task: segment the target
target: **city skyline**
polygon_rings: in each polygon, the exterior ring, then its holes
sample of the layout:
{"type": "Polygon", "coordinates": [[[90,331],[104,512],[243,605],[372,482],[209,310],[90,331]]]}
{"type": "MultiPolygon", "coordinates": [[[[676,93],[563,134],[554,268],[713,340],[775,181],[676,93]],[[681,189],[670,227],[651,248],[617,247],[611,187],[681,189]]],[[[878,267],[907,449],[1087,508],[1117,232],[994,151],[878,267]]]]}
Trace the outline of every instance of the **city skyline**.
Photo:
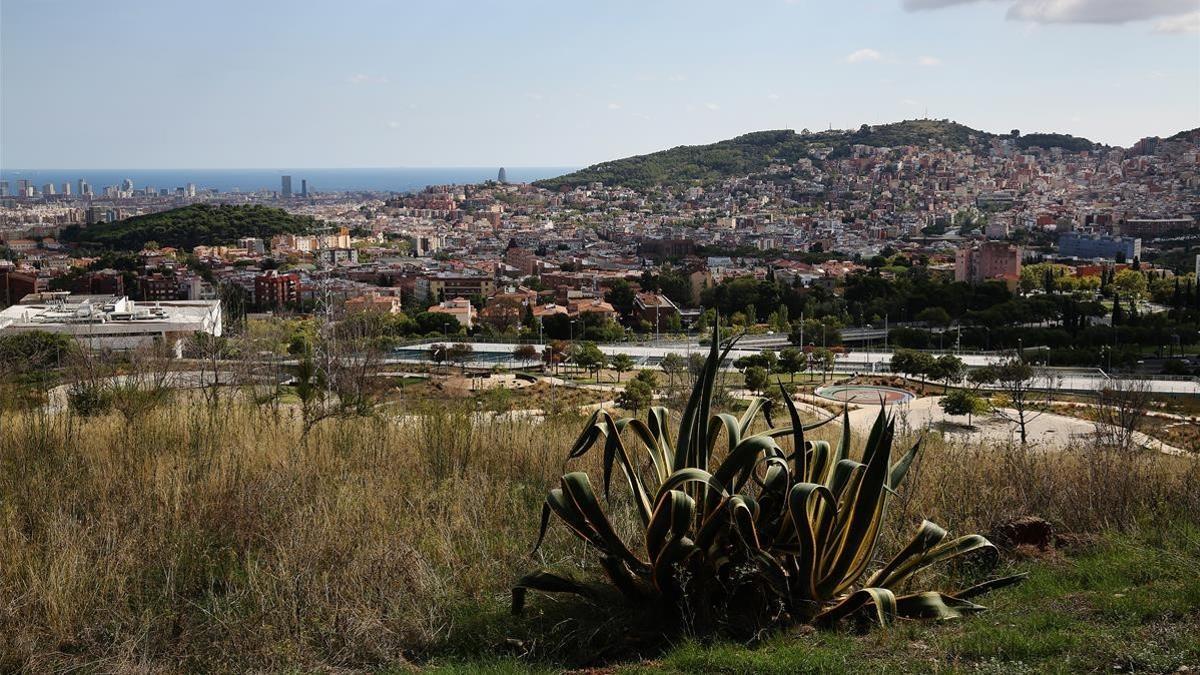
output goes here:
{"type": "Polygon", "coordinates": [[[221,1],[202,13],[137,1],[104,8],[70,0],[13,0],[2,7],[2,105],[0,164],[7,168],[146,168],[579,166],[680,145],[706,143],[761,129],[843,128],[922,117],[949,118],[985,131],[1059,131],[1126,148],[1143,136],[1165,136],[1200,125],[1200,17],[1192,0],[1116,3],[1106,0],[1039,1],[872,0],[852,9],[778,0],[737,8],[716,2],[561,6],[548,2],[454,3],[433,8],[364,1],[338,13],[324,5],[259,3],[249,8],[221,1]]]}

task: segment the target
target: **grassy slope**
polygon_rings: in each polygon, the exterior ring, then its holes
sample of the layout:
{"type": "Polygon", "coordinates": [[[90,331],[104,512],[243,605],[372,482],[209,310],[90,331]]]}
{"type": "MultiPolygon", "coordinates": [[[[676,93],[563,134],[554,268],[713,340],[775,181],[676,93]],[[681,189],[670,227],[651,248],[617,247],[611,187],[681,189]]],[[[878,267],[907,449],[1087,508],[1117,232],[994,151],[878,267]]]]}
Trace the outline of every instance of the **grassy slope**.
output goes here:
{"type": "MultiPolygon", "coordinates": [[[[669,651],[660,659],[620,666],[617,673],[807,673],[882,672],[895,673],[960,672],[1010,673],[1075,672],[1121,669],[1126,672],[1171,672],[1185,665],[1195,668],[1200,662],[1200,579],[1194,572],[1200,565],[1200,528],[1180,525],[1165,539],[1114,535],[1070,557],[1053,557],[1017,564],[1032,574],[1026,584],[991,595],[983,601],[992,611],[967,619],[935,625],[908,622],[886,631],[873,630],[863,633],[844,631],[778,636],[756,646],[683,644],[669,651]]],[[[514,660],[485,660],[442,665],[436,672],[527,672],[531,665],[514,660]]]]}

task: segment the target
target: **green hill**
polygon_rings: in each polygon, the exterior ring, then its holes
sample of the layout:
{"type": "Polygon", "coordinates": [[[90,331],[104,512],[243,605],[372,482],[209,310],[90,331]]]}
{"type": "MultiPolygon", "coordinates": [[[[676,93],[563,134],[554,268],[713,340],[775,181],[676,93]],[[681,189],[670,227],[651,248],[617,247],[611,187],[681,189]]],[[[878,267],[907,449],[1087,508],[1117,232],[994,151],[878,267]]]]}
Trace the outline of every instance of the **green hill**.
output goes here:
{"type": "Polygon", "coordinates": [[[1024,135],[1016,139],[1016,145],[1021,148],[1039,147],[1044,148],[1060,148],[1072,152],[1079,152],[1092,150],[1096,148],[1097,144],[1087,139],[1066,134],[1048,133],[1033,133],[1024,135]]]}
{"type": "MultiPolygon", "coordinates": [[[[855,131],[829,131],[799,134],[791,130],[761,131],[707,145],[681,146],[657,152],[597,164],[566,175],[536,182],[539,186],[551,189],[576,186],[598,181],[608,185],[643,189],[659,185],[704,184],[765,170],[772,162],[792,163],[806,157],[817,159],[816,152],[824,149],[833,158],[849,156],[853,145],[884,147],[940,145],[958,149],[987,142],[997,136],[952,121],[920,119],[874,126],[864,125],[855,131]]],[[[1019,147],[1063,147],[1069,150],[1088,149],[1095,146],[1088,140],[1060,134],[1035,134],[1017,139],[1019,147]]]]}
{"type": "Polygon", "coordinates": [[[150,241],[166,246],[187,249],[200,245],[234,244],[242,237],[256,237],[268,239],[277,234],[308,232],[322,223],[312,217],[294,215],[280,209],[256,205],[217,205],[195,204],[158,213],[136,216],[111,223],[102,223],[85,227],[73,226],[64,230],[61,238],[88,248],[137,251],[150,241]]]}

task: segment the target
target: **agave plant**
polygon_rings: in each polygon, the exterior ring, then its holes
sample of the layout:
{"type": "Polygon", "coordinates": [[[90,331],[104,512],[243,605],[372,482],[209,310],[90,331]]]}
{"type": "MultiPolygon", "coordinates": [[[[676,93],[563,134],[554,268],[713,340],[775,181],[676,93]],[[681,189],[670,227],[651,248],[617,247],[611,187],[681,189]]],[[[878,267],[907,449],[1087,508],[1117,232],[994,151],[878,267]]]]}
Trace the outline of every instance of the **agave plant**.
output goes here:
{"type": "MultiPolygon", "coordinates": [[[[645,538],[633,547],[619,536],[586,472],[569,472],[545,498],[535,552],[541,545],[554,514],[595,551],[609,583],[632,602],[665,611],[703,632],[720,626],[760,628],[785,621],[829,625],[855,614],[871,616],[884,625],[899,617],[948,619],[984,609],[969,600],[981,593],[1020,580],[1021,575],[997,579],[955,592],[907,592],[914,576],[931,565],[976,552],[995,552],[995,546],[979,534],[950,539],[944,529],[925,520],[909,544],[889,561],[875,561],[887,502],[901,484],[919,450],[920,442],[892,462],[895,422],[881,409],[858,460],[851,457],[850,417],[843,411],[840,444],[805,440],[805,432],[836,419],[839,414],[805,427],[790,396],[784,394],[791,425],[750,433],[767,400],[755,397],[741,416],[710,413],[717,372],[735,339],[721,351],[715,328],[710,353],[684,412],[674,441],[668,433],[669,412],[663,407],[650,408],[647,419],[615,418],[604,409],[596,412],[568,454],[568,463],[600,444],[603,448],[603,492],[607,503],[615,468],[625,477],[645,538]],[[718,465],[712,463],[723,431],[726,452],[718,465]],[[793,452],[785,452],[776,439],[791,436],[793,452]]],[[[598,587],[541,570],[519,580],[513,590],[513,613],[522,611],[527,590],[597,596],[598,587]]]]}

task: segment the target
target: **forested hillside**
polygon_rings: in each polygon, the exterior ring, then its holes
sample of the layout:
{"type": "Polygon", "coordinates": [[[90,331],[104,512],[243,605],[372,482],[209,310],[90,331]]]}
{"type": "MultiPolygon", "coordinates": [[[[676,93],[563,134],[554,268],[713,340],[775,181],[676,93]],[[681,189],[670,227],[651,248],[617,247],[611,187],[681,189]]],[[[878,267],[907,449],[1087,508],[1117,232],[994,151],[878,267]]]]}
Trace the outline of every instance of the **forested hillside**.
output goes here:
{"type": "Polygon", "coordinates": [[[63,231],[62,239],[89,248],[137,251],[151,240],[159,245],[188,249],[198,245],[234,244],[241,237],[257,237],[267,239],[278,234],[308,232],[321,223],[312,217],[294,215],[280,209],[256,205],[217,205],[196,204],[162,212],[133,217],[110,223],[102,223],[89,226],[73,226],[63,231]]]}

